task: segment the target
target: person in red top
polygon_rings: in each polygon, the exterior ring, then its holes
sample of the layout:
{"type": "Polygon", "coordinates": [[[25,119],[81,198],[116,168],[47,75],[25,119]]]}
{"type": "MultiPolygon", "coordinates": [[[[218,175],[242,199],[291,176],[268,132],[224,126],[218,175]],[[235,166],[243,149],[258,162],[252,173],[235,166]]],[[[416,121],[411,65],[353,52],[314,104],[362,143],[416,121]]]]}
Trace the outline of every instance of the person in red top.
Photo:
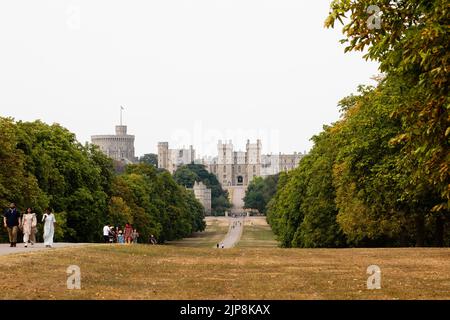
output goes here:
{"type": "Polygon", "coordinates": [[[133,229],[132,227],[128,222],[125,227],[124,234],[126,244],[131,244],[133,240],[132,237],[133,229]]]}

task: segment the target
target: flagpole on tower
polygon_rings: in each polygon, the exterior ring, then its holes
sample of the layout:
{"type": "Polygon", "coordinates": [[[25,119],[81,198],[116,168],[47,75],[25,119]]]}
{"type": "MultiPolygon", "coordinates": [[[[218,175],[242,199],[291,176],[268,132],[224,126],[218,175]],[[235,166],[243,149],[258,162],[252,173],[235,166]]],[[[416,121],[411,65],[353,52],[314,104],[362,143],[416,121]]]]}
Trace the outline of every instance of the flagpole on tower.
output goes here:
{"type": "Polygon", "coordinates": [[[124,125],[123,124],[123,114],[122,114],[124,109],[123,106],[120,106],[120,126],[124,125]]]}

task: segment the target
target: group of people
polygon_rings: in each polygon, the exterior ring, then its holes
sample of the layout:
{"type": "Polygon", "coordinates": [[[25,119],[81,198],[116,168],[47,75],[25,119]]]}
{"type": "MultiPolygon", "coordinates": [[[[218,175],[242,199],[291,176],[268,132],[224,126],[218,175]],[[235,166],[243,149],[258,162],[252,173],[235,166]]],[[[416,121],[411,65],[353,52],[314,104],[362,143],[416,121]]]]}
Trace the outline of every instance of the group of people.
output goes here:
{"type": "Polygon", "coordinates": [[[241,226],[242,226],[242,223],[239,221],[234,221],[233,226],[232,224],[232,229],[236,228],[238,225],[241,226]]]}
{"type": "MultiPolygon", "coordinates": [[[[34,245],[36,242],[37,227],[38,223],[37,214],[33,212],[32,208],[27,208],[24,214],[21,215],[15,204],[11,203],[9,207],[4,211],[3,218],[3,226],[7,229],[10,245],[10,247],[17,247],[19,231],[23,234],[23,242],[25,247],[28,247],[28,244],[34,245]]],[[[42,218],[42,222],[44,223],[44,245],[48,248],[52,247],[56,220],[54,215],[49,208],[47,208],[42,218]]]]}
{"type": "MultiPolygon", "coordinates": [[[[106,224],[103,229],[103,233],[104,243],[131,244],[137,244],[139,239],[140,235],[136,229],[128,222],[123,229],[123,230],[117,226],[111,226],[110,224],[106,224]]],[[[156,245],[158,241],[154,235],[150,235],[148,241],[149,244],[156,245]]]]}
{"type": "Polygon", "coordinates": [[[135,228],[134,230],[130,223],[127,223],[123,230],[117,226],[112,226],[108,224],[104,226],[103,231],[104,242],[106,243],[133,244],[138,243],[139,234],[135,228]]]}

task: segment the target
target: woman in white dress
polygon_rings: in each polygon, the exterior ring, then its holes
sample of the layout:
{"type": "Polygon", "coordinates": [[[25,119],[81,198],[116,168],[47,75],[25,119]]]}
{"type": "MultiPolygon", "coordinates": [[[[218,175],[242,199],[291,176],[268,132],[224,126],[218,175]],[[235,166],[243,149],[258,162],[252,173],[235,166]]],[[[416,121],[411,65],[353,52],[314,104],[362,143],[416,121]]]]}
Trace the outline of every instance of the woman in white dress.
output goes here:
{"type": "Polygon", "coordinates": [[[31,208],[27,208],[27,212],[23,215],[22,220],[22,226],[21,224],[23,235],[23,240],[25,244],[25,247],[27,247],[30,240],[30,237],[32,233],[33,228],[36,228],[37,224],[37,220],[36,215],[37,214],[33,213],[31,208]]]}
{"type": "Polygon", "coordinates": [[[42,220],[44,222],[45,220],[44,229],[44,244],[47,248],[51,248],[53,245],[54,229],[54,225],[56,221],[54,214],[48,209],[46,209],[45,213],[42,220]]]}

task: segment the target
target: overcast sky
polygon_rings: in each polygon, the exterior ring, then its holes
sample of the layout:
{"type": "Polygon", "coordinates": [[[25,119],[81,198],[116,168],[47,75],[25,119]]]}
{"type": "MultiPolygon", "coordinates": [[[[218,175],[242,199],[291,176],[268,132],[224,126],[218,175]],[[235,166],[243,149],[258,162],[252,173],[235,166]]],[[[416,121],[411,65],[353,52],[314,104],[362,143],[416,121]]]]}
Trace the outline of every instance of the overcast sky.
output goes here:
{"type": "Polygon", "coordinates": [[[28,121],[40,119],[48,123],[57,122],[74,132],[81,142],[90,141],[90,135],[112,133],[119,120],[120,105],[125,106],[124,121],[130,133],[136,135],[136,155],[157,151],[157,141],[168,141],[171,147],[193,144],[200,154],[215,155],[217,139],[233,139],[236,149],[243,149],[247,139],[262,138],[264,153],[303,151],[311,149],[310,137],[321,131],[323,125],[339,119],[337,101],[355,91],[359,84],[374,84],[370,77],[377,74],[377,63],[364,61],[361,54],[343,54],[344,46],[339,43],[341,28],[330,30],[323,27],[330,1],[270,0],[42,0],[1,0],[0,8],[0,115],[28,121]]]}

